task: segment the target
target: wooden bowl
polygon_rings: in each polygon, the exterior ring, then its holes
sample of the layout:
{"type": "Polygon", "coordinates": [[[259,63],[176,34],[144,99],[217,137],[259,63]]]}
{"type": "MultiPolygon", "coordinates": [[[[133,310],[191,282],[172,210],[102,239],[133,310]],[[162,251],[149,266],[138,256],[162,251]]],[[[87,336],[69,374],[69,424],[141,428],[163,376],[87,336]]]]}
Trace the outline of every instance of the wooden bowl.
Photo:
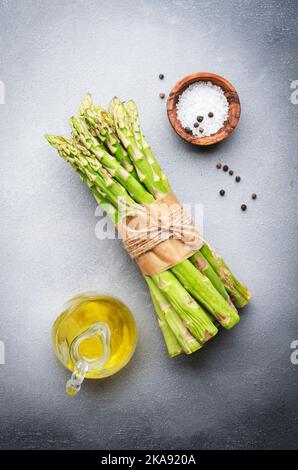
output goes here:
{"type": "Polygon", "coordinates": [[[192,74],[185,77],[177,83],[171,91],[167,103],[167,112],[169,120],[173,128],[182,139],[195,145],[204,146],[210,145],[221,141],[229,137],[236,127],[240,117],[241,109],[239,97],[236,90],[231,83],[224,78],[218,75],[206,72],[192,74]],[[176,105],[180,96],[189,85],[199,81],[212,82],[213,84],[222,88],[229,104],[228,118],[221,129],[216,133],[210,136],[203,137],[199,137],[195,135],[188,134],[182,126],[177,116],[177,112],[176,105]]]}

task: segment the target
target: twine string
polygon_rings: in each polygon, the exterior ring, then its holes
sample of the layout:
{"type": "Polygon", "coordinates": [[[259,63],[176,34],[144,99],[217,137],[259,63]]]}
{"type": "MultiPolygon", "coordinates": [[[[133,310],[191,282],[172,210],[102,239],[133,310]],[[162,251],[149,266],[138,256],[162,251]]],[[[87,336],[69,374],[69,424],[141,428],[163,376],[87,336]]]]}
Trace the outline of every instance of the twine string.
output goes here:
{"type": "Polygon", "coordinates": [[[125,229],[124,246],[132,258],[136,258],[152,250],[161,243],[170,239],[179,239],[184,243],[191,246],[197,243],[201,238],[196,228],[192,223],[191,217],[185,213],[184,208],[180,205],[176,204],[162,214],[153,214],[149,209],[142,211],[140,215],[126,222],[125,229]]]}

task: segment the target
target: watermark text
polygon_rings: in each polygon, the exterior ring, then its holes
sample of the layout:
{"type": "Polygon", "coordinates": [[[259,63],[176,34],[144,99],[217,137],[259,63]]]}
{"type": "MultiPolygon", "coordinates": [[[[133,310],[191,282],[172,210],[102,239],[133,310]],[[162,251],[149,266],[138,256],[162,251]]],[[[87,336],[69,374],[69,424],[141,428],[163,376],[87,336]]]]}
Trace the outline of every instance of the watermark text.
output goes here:
{"type": "Polygon", "coordinates": [[[294,80],[293,82],[292,80],[290,87],[293,91],[290,98],[292,104],[297,105],[298,103],[298,80],[294,80]]]}
{"type": "Polygon", "coordinates": [[[297,365],[298,363],[298,340],[295,340],[291,342],[290,347],[293,351],[291,354],[290,358],[291,362],[293,365],[297,365]]]}
{"type": "Polygon", "coordinates": [[[4,342],[0,340],[0,365],[4,365],[5,363],[5,346],[4,342]]]}
{"type": "Polygon", "coordinates": [[[3,104],[5,104],[5,86],[4,82],[0,80],[0,105],[3,104]]]}

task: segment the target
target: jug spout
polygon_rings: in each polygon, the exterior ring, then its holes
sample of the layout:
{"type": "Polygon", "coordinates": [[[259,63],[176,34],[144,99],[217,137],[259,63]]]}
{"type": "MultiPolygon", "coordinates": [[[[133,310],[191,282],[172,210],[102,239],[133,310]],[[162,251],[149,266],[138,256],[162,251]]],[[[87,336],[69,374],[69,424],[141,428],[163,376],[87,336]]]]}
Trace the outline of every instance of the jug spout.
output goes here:
{"type": "Polygon", "coordinates": [[[68,395],[75,395],[80,391],[82,382],[85,378],[88,368],[87,364],[81,363],[80,362],[72,374],[70,379],[67,381],[66,386],[66,391],[68,395]]]}

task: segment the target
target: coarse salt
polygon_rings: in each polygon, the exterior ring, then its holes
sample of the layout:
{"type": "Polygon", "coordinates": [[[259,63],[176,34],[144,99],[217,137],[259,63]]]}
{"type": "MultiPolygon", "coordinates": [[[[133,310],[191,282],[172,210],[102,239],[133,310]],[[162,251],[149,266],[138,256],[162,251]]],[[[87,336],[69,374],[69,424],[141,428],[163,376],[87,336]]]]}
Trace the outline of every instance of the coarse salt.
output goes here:
{"type": "Polygon", "coordinates": [[[210,82],[199,81],[192,84],[181,94],[176,105],[177,111],[177,116],[184,129],[189,128],[192,132],[192,134],[202,137],[213,135],[221,129],[228,117],[229,104],[221,87],[214,85],[210,82]],[[198,116],[204,117],[201,122],[196,121],[198,116]],[[208,116],[209,113],[213,113],[213,117],[208,116]],[[196,123],[200,125],[197,127],[193,126],[196,123]]]}

